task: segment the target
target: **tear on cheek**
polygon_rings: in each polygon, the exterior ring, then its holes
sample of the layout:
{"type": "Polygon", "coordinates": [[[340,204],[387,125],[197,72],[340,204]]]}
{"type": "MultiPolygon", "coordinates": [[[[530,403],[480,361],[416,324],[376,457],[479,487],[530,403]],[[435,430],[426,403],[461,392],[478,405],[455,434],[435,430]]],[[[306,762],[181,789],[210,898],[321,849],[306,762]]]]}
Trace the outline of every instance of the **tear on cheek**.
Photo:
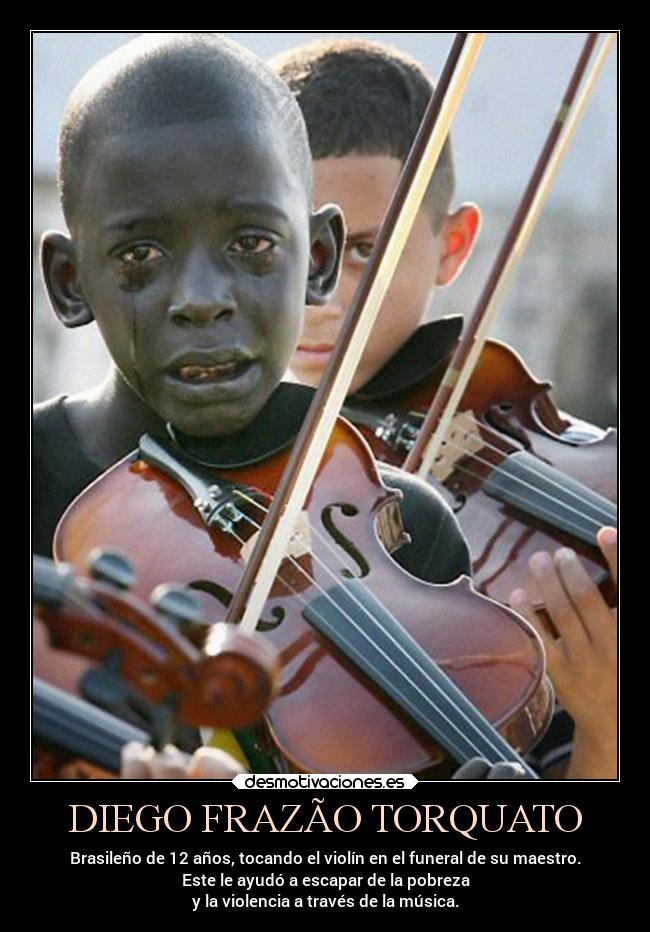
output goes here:
{"type": "Polygon", "coordinates": [[[128,292],[138,290],[144,286],[148,278],[146,270],[127,266],[129,265],[119,264],[116,269],[116,276],[119,287],[123,290],[128,292]]]}

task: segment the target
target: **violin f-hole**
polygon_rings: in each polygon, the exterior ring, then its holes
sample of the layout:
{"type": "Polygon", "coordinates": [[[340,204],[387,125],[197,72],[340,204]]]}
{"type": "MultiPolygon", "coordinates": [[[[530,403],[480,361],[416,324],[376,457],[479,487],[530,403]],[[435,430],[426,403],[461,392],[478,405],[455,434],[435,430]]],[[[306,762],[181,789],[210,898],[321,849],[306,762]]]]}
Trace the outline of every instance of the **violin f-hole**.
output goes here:
{"type": "MultiPolygon", "coordinates": [[[[216,583],[209,580],[197,580],[189,583],[188,588],[205,593],[213,597],[224,607],[228,608],[233,597],[233,593],[226,588],[216,583]]],[[[260,618],[257,628],[262,632],[272,630],[278,626],[285,618],[286,612],[279,604],[272,608],[271,613],[273,620],[269,621],[260,618]]]]}
{"type": "MultiPolygon", "coordinates": [[[[362,578],[368,575],[370,567],[368,563],[361,553],[347,536],[335,525],[333,513],[335,509],[339,510],[343,517],[354,517],[358,514],[358,510],[354,505],[347,503],[335,503],[324,508],[321,514],[321,519],[324,527],[332,538],[350,557],[356,563],[358,571],[356,578],[362,578]]],[[[348,579],[355,578],[355,574],[349,568],[344,566],[341,570],[341,576],[348,579]]]]}

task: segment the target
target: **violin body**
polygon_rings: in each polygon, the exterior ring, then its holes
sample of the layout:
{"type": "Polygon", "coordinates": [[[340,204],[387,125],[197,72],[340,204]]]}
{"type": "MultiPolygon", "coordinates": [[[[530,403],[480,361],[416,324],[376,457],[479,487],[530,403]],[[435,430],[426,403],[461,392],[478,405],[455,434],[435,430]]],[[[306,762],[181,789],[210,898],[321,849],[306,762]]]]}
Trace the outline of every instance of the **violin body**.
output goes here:
{"type": "MultiPolygon", "coordinates": [[[[617,502],[617,432],[611,428],[605,431],[574,420],[558,410],[551,396],[551,383],[537,381],[514,350],[497,340],[487,340],[458,409],[474,414],[473,430],[455,441],[456,445],[439,478],[429,475],[429,481],[442,493],[454,511],[469,544],[473,565],[473,580],[478,590],[500,601],[506,601],[511,591],[521,585],[532,586],[527,563],[533,552],[567,546],[579,553],[590,576],[609,593],[606,563],[595,545],[552,523],[534,517],[512,503],[505,503],[485,492],[485,479],[511,453],[525,451],[612,502],[617,502]]],[[[384,417],[389,412],[401,421],[410,412],[425,415],[446,369],[448,359],[422,384],[384,401],[384,417]]],[[[377,434],[386,433],[356,422],[379,460],[401,466],[409,448],[388,443],[377,434]]],[[[567,502],[580,510],[580,499],[571,492],[567,502]]],[[[354,419],[354,408],[346,407],[346,415],[354,419]]],[[[527,489],[522,483],[521,494],[525,496],[527,489]]],[[[564,492],[557,486],[558,499],[564,492]]],[[[604,516],[601,524],[610,523],[604,516]]]]}
{"type": "MultiPolygon", "coordinates": [[[[372,456],[356,430],[339,418],[306,504],[295,556],[284,560],[258,627],[279,651],[281,670],[278,688],[266,715],[267,727],[287,770],[309,772],[391,772],[432,773],[445,754],[304,619],[309,607],[326,592],[335,590],[352,577],[365,587],[403,626],[517,750],[526,751],[539,739],[551,716],[552,692],[544,673],[544,660],[538,636],[520,616],[476,593],[466,577],[450,585],[433,585],[416,580],[394,563],[388,552],[403,540],[396,504],[400,495],[383,487],[372,456]]],[[[138,581],[133,593],[145,597],[164,579],[190,586],[200,597],[205,616],[210,622],[221,622],[242,574],[251,536],[264,517],[262,506],[254,502],[245,508],[247,519],[236,524],[236,536],[205,525],[190,497],[177,483],[133,454],[101,476],[73,503],[62,518],[55,537],[55,556],[85,573],[89,553],[98,543],[130,554],[138,581]]],[[[214,476],[257,491],[259,500],[270,500],[289,455],[285,451],[264,462],[214,476]]]]}

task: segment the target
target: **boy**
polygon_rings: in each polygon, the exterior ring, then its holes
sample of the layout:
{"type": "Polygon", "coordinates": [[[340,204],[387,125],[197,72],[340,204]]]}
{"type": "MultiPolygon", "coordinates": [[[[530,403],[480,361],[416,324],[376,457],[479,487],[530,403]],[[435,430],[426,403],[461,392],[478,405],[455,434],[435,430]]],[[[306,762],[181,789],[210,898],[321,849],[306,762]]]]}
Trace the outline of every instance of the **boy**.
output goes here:
{"type": "MultiPolygon", "coordinates": [[[[311,182],[309,149],[299,111],[283,83],[264,71],[254,57],[223,38],[185,34],[167,39],[147,35],[126,45],[95,67],[73,92],[61,130],[60,173],[62,205],[71,235],[46,234],[42,248],[43,273],[53,308],[65,326],[76,327],[95,319],[115,362],[104,383],[92,391],[37,406],[34,423],[36,551],[46,553],[57,520],[71,499],[97,475],[136,446],[142,432],[160,430],[167,421],[189,437],[239,435],[258,415],[279,383],[297,341],[302,311],[295,298],[306,290],[309,305],[323,304],[334,289],[343,235],[340,209],[328,204],[310,217],[311,182]]],[[[452,535],[446,579],[454,578],[466,563],[465,547],[449,514],[436,500],[439,518],[452,535]]]]}
{"type": "MultiPolygon", "coordinates": [[[[324,370],[343,319],[362,276],[382,220],[433,89],[431,81],[419,64],[402,52],[379,43],[356,39],[313,42],[276,56],[269,64],[289,85],[305,116],[314,162],[315,204],[337,202],[344,210],[347,235],[338,290],[323,306],[306,306],[302,335],[290,368],[299,380],[316,387],[324,370]]],[[[445,318],[424,323],[434,289],[451,284],[471,252],[481,220],[477,206],[468,203],[449,214],[455,186],[450,142],[446,142],[396,272],[381,309],[352,384],[351,400],[378,402],[390,410],[390,398],[423,380],[434,371],[452,348],[461,330],[461,318],[445,318]]],[[[601,625],[607,648],[594,655],[583,648],[583,667],[590,670],[595,688],[590,702],[578,688],[577,674],[568,675],[557,659],[560,651],[547,641],[555,660],[548,668],[563,680],[562,704],[584,723],[578,734],[568,776],[610,777],[616,774],[616,628],[601,625]]],[[[541,769],[566,759],[571,751],[572,727],[565,714],[558,714],[539,749],[541,769]]],[[[597,590],[574,567],[578,561],[564,554],[557,565],[573,567],[563,584],[569,598],[588,598],[590,617],[610,617],[597,590]]],[[[559,578],[550,555],[536,554],[530,565],[541,595],[549,595],[552,605],[559,578]]],[[[531,598],[520,591],[514,595],[513,606],[532,621],[531,598]]],[[[603,552],[612,567],[612,547],[604,546],[603,552]]],[[[567,610],[562,606],[560,624],[567,610]]]]}
{"type": "MultiPolygon", "coordinates": [[[[344,211],[347,234],[338,289],[327,303],[318,307],[306,306],[302,335],[290,368],[299,380],[317,386],[343,318],[363,273],[384,214],[432,92],[431,80],[416,62],[399,51],[374,42],[353,39],[309,44],[275,57],[269,65],[289,84],[305,117],[314,161],[314,203],[338,203],[344,211]]],[[[447,140],[351,387],[352,394],[363,387],[363,397],[372,397],[372,379],[387,365],[384,390],[398,391],[431,373],[453,345],[461,329],[461,318],[423,324],[434,288],[452,284],[471,252],[480,224],[479,209],[470,203],[448,213],[455,188],[450,141],[447,140]]]]}
{"type": "MultiPolygon", "coordinates": [[[[144,36],[124,46],[92,69],[73,92],[61,128],[60,177],[62,205],[71,236],[49,232],[42,241],[43,272],[52,306],[65,327],[77,327],[96,319],[114,362],[103,384],[78,396],[57,398],[36,407],[34,422],[34,539],[37,552],[48,553],[54,528],[65,507],[95,477],[135,447],[142,432],[161,431],[168,422],[189,438],[209,438],[229,449],[233,462],[260,439],[246,431],[267,404],[287,367],[298,339],[305,295],[309,306],[324,304],[335,288],[343,239],[341,211],[331,204],[311,213],[311,158],[300,112],[287,88],[251,55],[223,38],[204,34],[144,36]]],[[[408,570],[433,582],[446,582],[469,570],[467,547],[449,509],[425,485],[388,469],[389,483],[405,490],[403,517],[413,541],[395,555],[408,570]]]]}

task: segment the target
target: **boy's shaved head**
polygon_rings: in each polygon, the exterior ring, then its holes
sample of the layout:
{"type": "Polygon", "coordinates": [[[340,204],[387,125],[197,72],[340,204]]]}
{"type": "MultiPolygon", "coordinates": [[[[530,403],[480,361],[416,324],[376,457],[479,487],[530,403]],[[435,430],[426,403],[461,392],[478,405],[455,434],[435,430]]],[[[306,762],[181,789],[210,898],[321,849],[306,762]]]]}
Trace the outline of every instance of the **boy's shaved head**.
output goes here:
{"type": "Polygon", "coordinates": [[[178,34],[145,34],[119,48],[92,68],[75,88],[69,100],[61,123],[59,155],[59,181],[63,211],[69,226],[73,223],[87,154],[103,137],[163,126],[208,120],[221,116],[254,115],[284,124],[288,155],[292,170],[301,180],[311,198],[311,158],[303,119],[289,90],[256,56],[222,36],[209,33],[182,33],[178,34]]]}
{"type": "MultiPolygon", "coordinates": [[[[315,160],[350,155],[387,155],[405,161],[433,90],[433,84],[419,64],[402,52],[379,43],[353,39],[314,42],[295,48],[272,59],[268,64],[289,85],[299,104],[307,125],[312,156],[315,160]]],[[[454,189],[454,175],[450,143],[447,139],[425,198],[437,233],[449,208],[454,189]]]]}

